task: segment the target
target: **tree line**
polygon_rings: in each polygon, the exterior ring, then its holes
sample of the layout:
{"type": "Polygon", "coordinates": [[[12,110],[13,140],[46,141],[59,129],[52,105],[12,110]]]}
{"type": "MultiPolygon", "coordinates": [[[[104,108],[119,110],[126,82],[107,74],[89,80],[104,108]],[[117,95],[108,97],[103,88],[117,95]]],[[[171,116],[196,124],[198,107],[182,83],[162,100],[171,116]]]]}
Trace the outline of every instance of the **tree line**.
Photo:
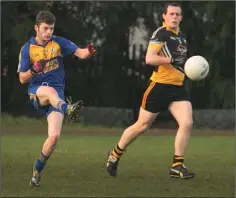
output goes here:
{"type": "MultiPolygon", "coordinates": [[[[27,85],[20,85],[16,72],[20,48],[34,33],[34,22],[37,12],[43,9],[51,10],[57,19],[55,30],[56,35],[65,37],[83,47],[90,42],[94,42],[98,47],[98,54],[90,60],[77,60],[73,55],[64,60],[66,72],[66,95],[70,95],[76,99],[83,99],[86,106],[111,106],[123,108],[135,108],[140,105],[142,95],[152,71],[151,67],[144,64],[145,47],[138,61],[129,59],[129,28],[136,25],[138,17],[142,17],[149,34],[145,39],[149,40],[152,33],[161,22],[162,9],[166,2],[97,2],[51,1],[27,2],[2,2],[2,33],[1,52],[2,67],[1,71],[2,93],[2,110],[14,113],[18,107],[26,109],[28,105],[27,85]],[[134,74],[138,72],[140,75],[129,75],[128,69],[134,74]]],[[[190,91],[194,108],[203,109],[227,109],[234,108],[235,84],[235,50],[234,46],[235,40],[235,1],[221,2],[184,2],[179,1],[183,8],[183,21],[180,28],[186,33],[189,46],[189,56],[198,54],[204,56],[209,62],[211,66],[209,76],[205,80],[198,82],[187,81],[186,86],[190,91]]]]}

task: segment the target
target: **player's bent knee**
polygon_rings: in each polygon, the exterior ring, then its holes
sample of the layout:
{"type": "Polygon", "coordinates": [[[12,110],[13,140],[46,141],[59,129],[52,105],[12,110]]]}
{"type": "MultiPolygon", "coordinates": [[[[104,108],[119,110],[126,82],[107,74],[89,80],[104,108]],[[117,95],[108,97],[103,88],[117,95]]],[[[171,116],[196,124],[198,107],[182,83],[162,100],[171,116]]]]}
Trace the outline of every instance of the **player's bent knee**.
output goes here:
{"type": "Polygon", "coordinates": [[[47,91],[49,95],[54,95],[54,94],[58,95],[56,90],[52,87],[47,87],[47,91]]]}
{"type": "Polygon", "coordinates": [[[39,100],[41,105],[48,105],[48,101],[50,97],[55,96],[55,95],[58,96],[58,94],[56,90],[52,87],[41,86],[37,91],[36,94],[39,100]]]}
{"type": "Polygon", "coordinates": [[[145,123],[143,122],[136,122],[137,133],[138,132],[140,134],[144,133],[150,126],[150,124],[146,122],[145,123]]]}
{"type": "Polygon", "coordinates": [[[60,134],[57,133],[49,135],[49,138],[54,141],[55,141],[59,140],[60,136],[60,134]]]}
{"type": "Polygon", "coordinates": [[[58,134],[54,134],[48,137],[52,146],[55,147],[58,141],[59,141],[60,135],[58,134]]]}
{"type": "Polygon", "coordinates": [[[58,95],[57,91],[52,87],[47,87],[45,86],[40,88],[42,89],[40,90],[42,94],[43,93],[45,95],[49,96],[47,97],[54,95],[58,95]]]}
{"type": "Polygon", "coordinates": [[[193,121],[191,120],[186,120],[188,121],[181,122],[179,125],[180,128],[192,129],[193,123],[193,121]]]}

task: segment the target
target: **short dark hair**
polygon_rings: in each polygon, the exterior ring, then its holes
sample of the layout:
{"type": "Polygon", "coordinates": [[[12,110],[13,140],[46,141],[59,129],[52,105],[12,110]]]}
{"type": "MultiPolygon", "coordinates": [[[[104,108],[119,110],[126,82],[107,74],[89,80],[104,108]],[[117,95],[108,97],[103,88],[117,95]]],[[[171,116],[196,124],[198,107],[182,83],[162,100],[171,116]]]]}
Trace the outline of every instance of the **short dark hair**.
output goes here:
{"type": "Polygon", "coordinates": [[[35,23],[36,25],[40,25],[41,23],[45,23],[50,25],[55,24],[56,20],[55,16],[50,12],[46,10],[42,10],[44,11],[41,11],[37,14],[35,23]]]}
{"type": "Polygon", "coordinates": [[[169,6],[180,7],[181,11],[181,15],[182,13],[182,8],[180,4],[175,2],[171,2],[173,3],[169,3],[164,6],[164,8],[163,13],[166,14],[167,14],[167,10],[169,6]]]}

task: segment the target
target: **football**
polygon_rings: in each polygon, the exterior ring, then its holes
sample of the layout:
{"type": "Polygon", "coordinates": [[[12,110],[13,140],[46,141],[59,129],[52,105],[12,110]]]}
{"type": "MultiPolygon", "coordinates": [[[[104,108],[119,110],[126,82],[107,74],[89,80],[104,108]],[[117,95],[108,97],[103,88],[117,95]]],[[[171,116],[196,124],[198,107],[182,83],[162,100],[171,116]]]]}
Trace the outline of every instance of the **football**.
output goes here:
{"type": "Polygon", "coordinates": [[[203,57],[198,55],[197,56],[193,56],[188,59],[187,60],[184,66],[184,69],[185,73],[190,80],[197,81],[202,80],[206,78],[209,72],[209,64],[207,60],[203,57]]]}

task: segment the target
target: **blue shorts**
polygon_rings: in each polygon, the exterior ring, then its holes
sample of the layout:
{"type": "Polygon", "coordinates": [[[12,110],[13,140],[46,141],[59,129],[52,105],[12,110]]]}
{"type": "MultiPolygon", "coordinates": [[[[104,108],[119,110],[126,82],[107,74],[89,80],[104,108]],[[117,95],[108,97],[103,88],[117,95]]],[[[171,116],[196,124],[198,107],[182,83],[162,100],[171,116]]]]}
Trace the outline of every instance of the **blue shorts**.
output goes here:
{"type": "MultiPolygon", "coordinates": [[[[37,89],[41,86],[47,86],[45,85],[31,85],[28,90],[28,92],[30,100],[30,104],[33,105],[34,108],[41,113],[47,116],[53,111],[59,112],[63,113],[61,111],[57,109],[50,105],[44,106],[40,106],[38,99],[36,95],[37,89]]],[[[64,91],[62,88],[57,88],[53,87],[56,91],[57,92],[59,97],[63,100],[65,100],[64,91]]]]}

